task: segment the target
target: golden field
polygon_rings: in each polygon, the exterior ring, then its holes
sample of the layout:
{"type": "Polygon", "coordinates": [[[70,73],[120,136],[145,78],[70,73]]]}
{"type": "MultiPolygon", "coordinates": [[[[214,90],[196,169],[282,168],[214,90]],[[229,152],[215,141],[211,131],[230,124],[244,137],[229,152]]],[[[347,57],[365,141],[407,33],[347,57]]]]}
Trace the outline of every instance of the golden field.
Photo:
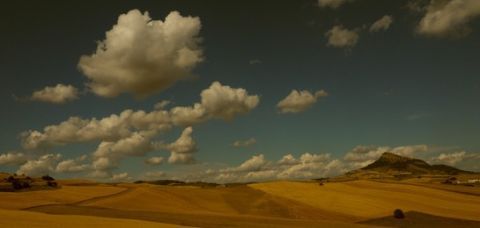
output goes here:
{"type": "Polygon", "coordinates": [[[22,209],[41,205],[56,204],[65,204],[72,203],[96,197],[114,194],[122,191],[124,189],[111,186],[100,186],[79,187],[73,186],[63,186],[62,188],[54,190],[37,191],[15,192],[0,192],[0,198],[1,200],[0,209],[22,209]]]}
{"type": "Polygon", "coordinates": [[[173,225],[149,222],[145,221],[122,219],[115,219],[89,216],[67,215],[56,215],[42,214],[33,212],[12,210],[6,210],[0,209],[0,227],[23,227],[27,228],[34,227],[70,227],[74,228],[87,227],[115,227],[122,228],[133,227],[144,228],[165,227],[165,228],[178,226],[173,225]]]}
{"type": "Polygon", "coordinates": [[[407,212],[408,222],[426,221],[423,215],[412,214],[409,218],[408,211],[425,213],[430,220],[432,215],[434,219],[456,227],[464,220],[469,224],[480,225],[480,196],[447,189],[441,189],[433,184],[398,181],[384,182],[364,180],[342,182],[331,182],[321,185],[313,181],[300,182],[290,181],[281,181],[241,185],[209,187],[185,186],[172,186],[145,184],[121,184],[111,185],[79,184],[74,181],[64,181],[61,188],[52,190],[23,192],[0,192],[0,215],[3,219],[1,227],[51,227],[56,225],[60,227],[92,226],[103,227],[161,227],[169,224],[199,227],[365,227],[373,224],[364,225],[365,221],[386,217],[388,222],[380,224],[392,224],[389,220],[394,209],[399,208],[407,212]]]}
{"type": "Polygon", "coordinates": [[[281,182],[254,184],[250,186],[273,195],[295,200],[326,211],[350,216],[350,221],[359,221],[377,217],[389,216],[396,207],[406,211],[419,211],[430,214],[441,216],[475,220],[480,220],[480,197],[453,192],[435,189],[426,187],[391,183],[385,183],[363,180],[338,183],[329,183],[323,186],[313,183],[287,182],[281,182]]]}

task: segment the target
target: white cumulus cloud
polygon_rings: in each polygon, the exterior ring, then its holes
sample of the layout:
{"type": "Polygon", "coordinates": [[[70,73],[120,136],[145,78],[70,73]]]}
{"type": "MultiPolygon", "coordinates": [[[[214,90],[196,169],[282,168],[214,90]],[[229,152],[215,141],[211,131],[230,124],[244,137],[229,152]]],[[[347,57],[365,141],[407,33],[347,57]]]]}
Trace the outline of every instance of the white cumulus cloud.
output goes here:
{"type": "Polygon", "coordinates": [[[480,1],[476,0],[452,0],[448,1],[440,0],[432,0],[427,7],[425,14],[419,23],[417,29],[418,33],[425,35],[441,37],[444,36],[449,36],[460,37],[468,34],[472,30],[468,25],[470,21],[480,16],[480,1]]]}
{"type": "Polygon", "coordinates": [[[83,74],[91,81],[87,84],[96,95],[107,97],[115,97],[122,93],[129,93],[139,97],[143,97],[164,90],[180,80],[188,78],[191,74],[193,69],[203,60],[202,51],[199,45],[199,32],[201,28],[201,23],[199,17],[183,16],[177,11],[170,12],[164,20],[152,20],[147,11],[142,14],[139,10],[132,10],[124,14],[120,15],[116,24],[106,34],[106,38],[99,43],[94,54],[81,56],[78,65],[83,74]]]}
{"type": "Polygon", "coordinates": [[[171,129],[172,125],[183,126],[188,126],[206,121],[212,118],[218,118],[227,120],[231,120],[237,116],[248,113],[258,105],[260,98],[256,95],[249,95],[245,89],[221,85],[219,82],[214,82],[210,87],[202,91],[201,96],[201,103],[197,103],[192,106],[182,106],[174,107],[170,110],[156,109],[150,112],[146,112],[142,110],[135,111],[128,109],[123,111],[119,114],[115,114],[99,119],[95,118],[87,119],[83,119],[79,117],[71,117],[61,123],[44,127],[43,131],[35,130],[29,130],[21,133],[22,147],[26,149],[33,149],[48,148],[54,146],[76,143],[103,141],[107,141],[111,142],[128,137],[137,131],[150,131],[157,133],[171,129]]]}
{"type": "Polygon", "coordinates": [[[193,104],[193,107],[188,106],[184,107],[183,106],[175,107],[170,110],[172,121],[175,125],[188,126],[202,122],[212,118],[222,119],[228,121],[233,120],[236,116],[246,114],[255,108],[259,103],[260,99],[258,95],[249,95],[245,89],[241,88],[233,88],[227,85],[223,85],[219,82],[216,81],[211,84],[209,88],[205,89],[201,92],[201,102],[193,104]]]}
{"type": "Polygon", "coordinates": [[[67,144],[97,141],[115,141],[130,136],[135,130],[154,131],[168,130],[171,126],[168,111],[160,110],[150,112],[140,111],[125,110],[118,115],[114,114],[104,118],[100,119],[93,118],[89,119],[82,119],[79,117],[71,117],[57,125],[50,125],[45,127],[42,132],[35,130],[26,131],[22,133],[22,146],[26,149],[35,149],[67,144]]]}
{"type": "Polygon", "coordinates": [[[219,118],[227,120],[231,120],[237,115],[245,114],[249,112],[258,105],[259,101],[259,96],[255,95],[249,95],[245,89],[241,88],[233,88],[229,86],[223,85],[218,82],[213,82],[209,88],[202,91],[201,94],[201,104],[210,117],[219,118]]]}
{"type": "Polygon", "coordinates": [[[30,100],[57,104],[61,104],[78,99],[78,95],[79,95],[78,89],[70,85],[57,84],[56,86],[48,86],[40,90],[36,91],[34,91],[30,98],[30,100]]]}
{"type": "Polygon", "coordinates": [[[393,22],[393,17],[389,15],[386,15],[376,21],[370,26],[369,31],[372,32],[377,32],[382,30],[384,31],[388,29],[393,22]]]}
{"type": "Polygon", "coordinates": [[[248,159],[238,166],[208,172],[208,173],[214,181],[223,182],[242,182],[263,181],[279,179],[307,179],[333,176],[341,174],[346,171],[344,163],[337,159],[332,159],[329,154],[321,153],[317,154],[311,153],[305,153],[297,158],[290,154],[285,155],[279,160],[275,162],[266,160],[264,154],[255,155],[248,159]]]}
{"type": "Polygon", "coordinates": [[[24,153],[18,152],[6,152],[8,153],[0,154],[0,165],[19,165],[24,163],[27,162],[27,157],[24,153]]]}
{"type": "Polygon", "coordinates": [[[317,102],[319,98],[328,96],[327,92],[323,90],[320,90],[314,93],[306,90],[296,91],[298,90],[292,90],[290,94],[279,102],[277,105],[277,107],[281,113],[297,113],[305,111],[317,102]]]}
{"type": "Polygon", "coordinates": [[[183,131],[180,137],[174,142],[168,145],[167,148],[171,153],[170,158],[169,156],[168,162],[174,164],[188,164],[196,162],[193,155],[198,149],[195,141],[192,137],[193,129],[192,127],[186,127],[183,131]]]}
{"type": "Polygon", "coordinates": [[[353,47],[357,44],[359,37],[358,32],[354,30],[350,30],[339,25],[336,25],[326,32],[325,35],[328,39],[327,46],[329,46],[337,48],[349,48],[353,47]]]}
{"type": "Polygon", "coordinates": [[[232,169],[234,171],[257,171],[261,169],[262,167],[268,163],[265,159],[264,155],[262,154],[258,155],[256,155],[247,160],[237,167],[232,169]]]}
{"type": "Polygon", "coordinates": [[[118,166],[118,162],[122,159],[129,156],[143,156],[147,153],[156,149],[156,146],[151,140],[152,135],[147,132],[134,132],[131,136],[121,139],[117,141],[102,141],[99,145],[96,150],[93,154],[94,159],[93,164],[94,169],[102,171],[107,171],[118,166]]]}
{"type": "Polygon", "coordinates": [[[20,166],[16,173],[19,174],[23,174],[31,176],[38,176],[50,174],[54,172],[57,164],[59,160],[63,157],[59,154],[47,154],[42,156],[35,160],[30,160],[28,161],[24,164],[20,166]]]}
{"type": "Polygon", "coordinates": [[[467,153],[464,151],[457,151],[459,152],[447,153],[442,153],[439,155],[430,159],[430,162],[435,163],[445,164],[453,166],[467,158],[467,153]]]}
{"type": "Polygon", "coordinates": [[[206,111],[200,103],[196,103],[192,106],[194,107],[188,106],[178,106],[171,109],[170,112],[171,117],[173,124],[181,126],[188,126],[200,123],[206,121],[207,119],[206,111]]]}
{"type": "Polygon", "coordinates": [[[90,167],[90,165],[80,163],[82,162],[86,159],[86,155],[85,155],[75,159],[70,159],[64,160],[58,163],[55,169],[56,173],[73,173],[82,172],[88,170],[90,167]]]}

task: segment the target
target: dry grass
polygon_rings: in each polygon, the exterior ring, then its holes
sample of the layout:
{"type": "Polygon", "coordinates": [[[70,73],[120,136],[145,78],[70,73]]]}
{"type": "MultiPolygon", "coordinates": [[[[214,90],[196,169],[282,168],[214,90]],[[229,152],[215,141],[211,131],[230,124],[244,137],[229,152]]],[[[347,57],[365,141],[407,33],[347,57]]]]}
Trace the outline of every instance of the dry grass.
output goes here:
{"type": "Polygon", "coordinates": [[[5,209],[21,209],[40,205],[51,204],[63,204],[72,203],[83,200],[104,195],[108,195],[123,191],[125,189],[120,187],[106,186],[64,186],[59,189],[38,191],[16,192],[0,192],[0,208],[5,209]]]}
{"type": "Polygon", "coordinates": [[[92,228],[97,227],[114,227],[118,228],[135,227],[141,228],[178,227],[178,226],[166,224],[143,221],[136,220],[108,218],[88,216],[70,215],[52,215],[40,213],[14,210],[4,210],[0,209],[0,227],[16,227],[21,228],[23,227],[28,228],[35,227],[40,228],[63,227],[69,227],[74,228],[79,227],[88,227],[92,228]]]}
{"type": "Polygon", "coordinates": [[[303,219],[314,219],[337,220],[337,215],[325,212],[305,204],[287,199],[270,195],[258,190],[253,189],[247,186],[239,186],[224,188],[175,187],[169,186],[160,186],[145,184],[140,185],[123,185],[132,190],[112,197],[96,200],[88,201],[79,205],[131,210],[144,211],[164,212],[214,214],[241,215],[249,215],[286,218],[303,219]]]}
{"type": "Polygon", "coordinates": [[[82,179],[58,179],[60,180],[55,180],[62,186],[91,186],[102,185],[94,181],[82,179]]]}
{"type": "Polygon", "coordinates": [[[471,227],[480,227],[480,221],[464,220],[456,219],[454,218],[440,217],[413,211],[411,211],[406,213],[404,219],[397,219],[392,216],[390,216],[363,221],[362,224],[374,225],[388,227],[403,227],[414,228],[435,227],[448,228],[471,227]]]}
{"type": "Polygon", "coordinates": [[[103,217],[120,218],[124,218],[149,221],[198,227],[209,228],[223,227],[238,228],[244,227],[255,228],[274,228],[311,227],[343,227],[347,228],[362,227],[371,227],[371,225],[365,226],[366,225],[348,223],[333,221],[318,220],[296,219],[247,215],[232,215],[224,214],[198,213],[158,212],[146,211],[128,210],[108,208],[81,206],[76,206],[69,205],[65,206],[49,206],[34,208],[35,211],[53,214],[60,214],[91,215],[103,217]]]}
{"type": "Polygon", "coordinates": [[[323,210],[353,216],[352,222],[366,219],[391,215],[392,211],[398,207],[406,211],[413,210],[435,215],[465,219],[480,220],[479,214],[480,208],[480,197],[419,186],[368,181],[350,181],[352,182],[332,183],[328,183],[324,186],[320,186],[316,183],[294,182],[279,182],[252,184],[250,186],[276,196],[283,197],[303,203],[323,210]]]}
{"type": "Polygon", "coordinates": [[[394,180],[376,180],[380,182],[391,183],[397,183],[413,185],[426,187],[431,188],[444,190],[449,191],[466,194],[480,196],[480,187],[474,187],[462,185],[446,184],[440,183],[446,179],[447,178],[415,178],[411,179],[407,179],[398,181],[394,180]]]}
{"type": "MultiPolygon", "coordinates": [[[[58,224],[62,227],[88,226],[105,223],[97,226],[111,226],[102,220],[85,220],[77,215],[140,220],[163,223],[202,227],[344,227],[362,226],[356,222],[375,219],[386,216],[391,217],[392,210],[399,208],[405,211],[416,211],[440,216],[479,221],[480,199],[478,195],[461,193],[400,182],[383,182],[362,180],[349,182],[327,183],[322,186],[314,182],[276,182],[219,187],[164,186],[145,184],[120,184],[116,186],[102,185],[93,185],[79,181],[70,181],[71,185],[55,190],[8,193],[0,193],[1,207],[12,209],[30,208],[28,210],[71,217],[72,221],[60,220],[68,217],[59,217],[58,224]]],[[[25,226],[40,223],[42,215],[32,214],[23,218],[22,222],[25,226]]],[[[16,220],[15,213],[26,213],[25,211],[1,212],[6,214],[4,223],[6,228],[16,220]]],[[[46,224],[56,225],[54,220],[50,223],[50,215],[45,215],[46,224]]],[[[455,224],[459,221],[446,218],[434,217],[455,224]]],[[[137,225],[123,222],[124,227],[137,225]]],[[[413,218],[411,222],[415,223],[417,219],[413,218]]]]}

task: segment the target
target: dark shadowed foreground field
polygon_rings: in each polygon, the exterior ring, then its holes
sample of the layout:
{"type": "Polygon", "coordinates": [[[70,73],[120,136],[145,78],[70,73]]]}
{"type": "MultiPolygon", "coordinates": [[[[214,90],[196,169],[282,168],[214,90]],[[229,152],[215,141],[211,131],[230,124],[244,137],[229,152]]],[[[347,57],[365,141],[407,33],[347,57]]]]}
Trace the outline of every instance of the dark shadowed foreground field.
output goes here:
{"type": "Polygon", "coordinates": [[[397,227],[421,228],[428,227],[441,227],[445,228],[452,227],[450,228],[459,227],[480,227],[480,221],[467,220],[463,220],[459,219],[436,216],[418,212],[414,211],[406,212],[404,219],[397,219],[390,216],[384,217],[361,222],[361,224],[365,224],[378,226],[397,227]]]}

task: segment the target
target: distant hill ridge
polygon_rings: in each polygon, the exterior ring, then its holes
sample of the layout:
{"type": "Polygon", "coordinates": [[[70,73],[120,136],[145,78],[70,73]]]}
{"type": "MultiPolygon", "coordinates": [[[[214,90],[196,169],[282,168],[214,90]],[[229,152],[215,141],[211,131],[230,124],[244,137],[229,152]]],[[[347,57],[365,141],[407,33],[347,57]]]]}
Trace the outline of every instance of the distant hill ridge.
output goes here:
{"type": "Polygon", "coordinates": [[[398,155],[393,153],[385,152],[374,162],[358,170],[352,171],[347,174],[355,174],[369,172],[375,172],[387,174],[400,174],[402,173],[416,175],[423,175],[427,174],[436,175],[453,175],[473,173],[473,172],[466,171],[453,167],[446,165],[431,165],[424,161],[419,159],[411,158],[398,155]]]}

